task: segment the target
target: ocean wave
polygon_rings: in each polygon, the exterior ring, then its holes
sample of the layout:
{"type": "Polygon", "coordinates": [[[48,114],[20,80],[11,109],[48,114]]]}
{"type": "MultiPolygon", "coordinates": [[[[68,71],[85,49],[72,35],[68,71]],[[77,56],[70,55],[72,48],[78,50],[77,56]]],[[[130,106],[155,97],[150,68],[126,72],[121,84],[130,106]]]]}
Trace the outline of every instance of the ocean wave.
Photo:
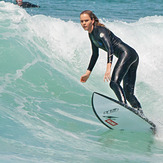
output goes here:
{"type": "MultiPolygon", "coordinates": [[[[24,149],[22,142],[28,146],[28,150],[36,151],[38,144],[39,148],[37,155],[39,157],[44,149],[48,140],[51,143],[56,142],[56,146],[60,149],[58,153],[60,155],[61,150],[71,144],[72,151],[78,148],[76,143],[84,142],[84,145],[95,143],[92,147],[99,147],[99,144],[93,140],[98,138],[93,133],[100,133],[100,130],[104,131],[104,129],[98,125],[98,121],[91,110],[91,92],[96,91],[115,97],[108,84],[103,82],[103,77],[106,65],[106,53],[100,50],[100,57],[88,82],[84,85],[80,83],[80,76],[86,71],[91,53],[91,47],[87,33],[81,28],[80,24],[72,21],[64,21],[60,19],[43,15],[37,15],[31,16],[23,9],[10,3],[0,2],[0,57],[1,55],[0,63],[1,67],[0,72],[0,94],[1,98],[0,113],[3,134],[1,134],[0,145],[6,141],[8,145],[17,144],[22,149],[24,149]],[[16,130],[20,130],[25,135],[21,137],[19,132],[12,133],[16,130]],[[33,141],[25,138],[29,137],[33,134],[33,141]],[[12,139],[12,144],[8,141],[12,139]],[[81,138],[81,134],[85,135],[81,138]]],[[[110,22],[106,19],[101,21],[110,29],[125,42],[135,48],[140,57],[140,62],[137,76],[136,93],[141,101],[146,115],[158,126],[159,130],[158,139],[162,139],[163,135],[162,130],[162,110],[161,106],[163,98],[163,88],[162,84],[163,68],[162,63],[163,57],[162,53],[163,49],[162,37],[163,33],[163,16],[144,17],[133,23],[129,23],[121,21],[116,21],[110,22]]],[[[49,147],[49,152],[56,153],[51,151],[55,146],[48,143],[49,147]]],[[[70,155],[69,151],[65,154],[70,155]]],[[[117,61],[115,57],[114,64],[117,61]]]]}

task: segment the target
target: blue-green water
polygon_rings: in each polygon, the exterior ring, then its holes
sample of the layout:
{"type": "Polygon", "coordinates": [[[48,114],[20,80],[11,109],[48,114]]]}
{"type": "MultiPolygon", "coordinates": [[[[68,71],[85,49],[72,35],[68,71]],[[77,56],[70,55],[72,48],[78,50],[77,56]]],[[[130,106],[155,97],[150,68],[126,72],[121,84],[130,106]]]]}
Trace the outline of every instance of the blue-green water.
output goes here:
{"type": "Polygon", "coordinates": [[[162,84],[163,74],[163,16],[162,14],[163,2],[158,0],[154,1],[150,0],[134,1],[129,0],[125,1],[117,0],[86,1],[64,0],[59,1],[51,0],[47,1],[39,0],[35,0],[31,2],[42,6],[38,9],[23,9],[11,3],[12,1],[0,1],[0,162],[5,163],[97,163],[151,163],[155,162],[159,163],[163,163],[163,111],[162,107],[163,95],[163,88],[162,84]],[[84,84],[80,83],[80,76],[85,72],[88,65],[91,52],[90,42],[86,32],[80,27],[79,16],[80,12],[85,9],[89,9],[93,10],[103,23],[124,41],[136,49],[140,57],[140,62],[137,76],[136,93],[142,104],[145,113],[157,126],[158,130],[155,136],[150,133],[131,133],[114,131],[110,132],[107,128],[100,123],[93,113],[91,106],[91,95],[93,91],[97,91],[115,98],[107,83],[103,83],[103,76],[105,72],[106,64],[106,53],[100,50],[100,57],[88,82],[84,84]]]}

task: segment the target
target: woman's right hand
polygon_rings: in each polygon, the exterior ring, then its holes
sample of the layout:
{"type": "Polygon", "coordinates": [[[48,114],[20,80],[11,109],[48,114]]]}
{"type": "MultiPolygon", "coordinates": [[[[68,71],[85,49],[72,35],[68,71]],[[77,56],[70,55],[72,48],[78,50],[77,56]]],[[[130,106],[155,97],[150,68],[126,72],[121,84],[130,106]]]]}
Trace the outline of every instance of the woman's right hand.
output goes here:
{"type": "Polygon", "coordinates": [[[80,81],[83,83],[85,83],[89,77],[91,72],[88,70],[87,71],[84,75],[81,76],[80,81]]]}

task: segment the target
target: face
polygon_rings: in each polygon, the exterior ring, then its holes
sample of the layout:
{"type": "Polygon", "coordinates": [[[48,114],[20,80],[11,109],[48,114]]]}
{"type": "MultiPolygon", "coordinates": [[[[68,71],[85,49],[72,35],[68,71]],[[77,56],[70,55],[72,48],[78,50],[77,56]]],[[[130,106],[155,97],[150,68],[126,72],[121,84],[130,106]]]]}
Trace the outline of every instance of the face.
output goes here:
{"type": "Polygon", "coordinates": [[[81,14],[80,17],[80,21],[81,25],[84,29],[85,30],[89,32],[90,34],[92,32],[93,28],[93,26],[94,20],[91,20],[90,16],[87,14],[81,14]]]}
{"type": "Polygon", "coordinates": [[[16,0],[17,4],[18,3],[22,2],[22,0],[16,0]]]}

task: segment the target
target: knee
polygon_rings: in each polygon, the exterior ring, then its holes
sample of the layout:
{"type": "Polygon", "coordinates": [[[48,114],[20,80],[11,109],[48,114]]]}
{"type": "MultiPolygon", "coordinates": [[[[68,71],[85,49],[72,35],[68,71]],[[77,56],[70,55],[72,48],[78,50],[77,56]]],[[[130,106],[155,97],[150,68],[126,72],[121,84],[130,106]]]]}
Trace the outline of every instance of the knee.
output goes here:
{"type": "Polygon", "coordinates": [[[117,82],[111,80],[110,83],[110,88],[114,90],[118,85],[117,82]]]}

